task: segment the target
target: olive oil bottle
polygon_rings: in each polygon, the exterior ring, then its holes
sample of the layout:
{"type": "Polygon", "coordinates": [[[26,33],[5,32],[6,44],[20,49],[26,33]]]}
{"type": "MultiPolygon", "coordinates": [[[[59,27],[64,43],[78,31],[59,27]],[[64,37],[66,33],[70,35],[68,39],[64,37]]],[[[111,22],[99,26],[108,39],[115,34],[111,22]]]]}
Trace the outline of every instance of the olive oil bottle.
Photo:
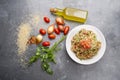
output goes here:
{"type": "Polygon", "coordinates": [[[86,19],[87,21],[88,11],[78,9],[72,8],[66,8],[62,9],[56,8],[52,8],[51,7],[50,12],[56,15],[61,16],[65,19],[67,20],[76,21],[81,23],[85,23],[86,19]]]}

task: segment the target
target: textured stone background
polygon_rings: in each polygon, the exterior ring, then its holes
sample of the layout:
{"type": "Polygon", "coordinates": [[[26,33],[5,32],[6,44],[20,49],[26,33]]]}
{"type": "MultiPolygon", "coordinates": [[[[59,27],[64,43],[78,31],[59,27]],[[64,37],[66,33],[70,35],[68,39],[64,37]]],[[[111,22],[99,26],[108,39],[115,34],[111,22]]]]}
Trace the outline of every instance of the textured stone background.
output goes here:
{"type": "MultiPolygon", "coordinates": [[[[0,80],[120,80],[120,31],[120,0],[0,0],[0,80]],[[105,37],[107,42],[107,46],[105,54],[102,59],[98,62],[94,64],[87,66],[81,65],[76,63],[70,59],[65,49],[65,41],[61,44],[59,45],[62,46],[62,50],[57,53],[56,54],[56,59],[57,63],[56,65],[52,65],[52,67],[54,71],[54,75],[51,76],[42,71],[40,67],[40,63],[39,61],[34,64],[29,68],[22,68],[19,62],[19,57],[17,54],[17,47],[15,43],[17,38],[17,29],[20,24],[28,19],[32,19],[28,17],[30,16],[28,15],[39,15],[41,19],[40,23],[36,26],[42,26],[47,28],[48,24],[47,26],[42,20],[42,17],[48,15],[51,19],[51,23],[54,22],[55,16],[51,15],[49,11],[50,6],[51,7],[56,7],[60,8],[69,7],[80,8],[78,9],[88,10],[89,13],[87,22],[84,24],[90,24],[95,26],[100,29],[103,33],[105,37]]],[[[31,47],[25,52],[29,56],[27,57],[28,59],[30,55],[34,53],[35,49],[34,45],[31,47]]],[[[75,22],[66,21],[66,24],[71,26],[71,29],[80,24],[75,22]]],[[[37,34],[38,29],[37,28],[33,30],[33,34],[37,34]]],[[[51,41],[55,43],[56,40],[51,41]]],[[[56,38],[59,39],[59,37],[56,38]]]]}

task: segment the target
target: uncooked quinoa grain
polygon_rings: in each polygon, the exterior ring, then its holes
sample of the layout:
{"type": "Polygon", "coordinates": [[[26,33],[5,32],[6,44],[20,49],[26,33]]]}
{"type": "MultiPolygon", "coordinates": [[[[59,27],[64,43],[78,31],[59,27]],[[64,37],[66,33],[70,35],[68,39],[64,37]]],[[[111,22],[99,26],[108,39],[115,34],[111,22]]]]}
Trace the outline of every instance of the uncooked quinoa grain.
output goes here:
{"type": "Polygon", "coordinates": [[[28,40],[30,36],[31,31],[31,27],[29,23],[23,23],[19,26],[18,31],[18,33],[17,38],[18,36],[17,40],[18,52],[18,54],[22,54],[26,51],[27,47],[27,45],[26,45],[28,40]]]}

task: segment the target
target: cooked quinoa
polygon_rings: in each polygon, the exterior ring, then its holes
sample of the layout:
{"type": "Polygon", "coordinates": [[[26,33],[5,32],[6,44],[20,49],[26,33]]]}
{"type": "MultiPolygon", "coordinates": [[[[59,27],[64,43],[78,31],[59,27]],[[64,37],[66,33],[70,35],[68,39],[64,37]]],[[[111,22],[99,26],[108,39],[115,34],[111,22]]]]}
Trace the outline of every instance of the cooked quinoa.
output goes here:
{"type": "Polygon", "coordinates": [[[101,42],[97,40],[95,33],[89,30],[83,29],[81,29],[78,33],[74,35],[71,41],[71,49],[76,55],[79,59],[84,60],[89,59],[96,55],[99,50],[101,46],[101,42]]]}

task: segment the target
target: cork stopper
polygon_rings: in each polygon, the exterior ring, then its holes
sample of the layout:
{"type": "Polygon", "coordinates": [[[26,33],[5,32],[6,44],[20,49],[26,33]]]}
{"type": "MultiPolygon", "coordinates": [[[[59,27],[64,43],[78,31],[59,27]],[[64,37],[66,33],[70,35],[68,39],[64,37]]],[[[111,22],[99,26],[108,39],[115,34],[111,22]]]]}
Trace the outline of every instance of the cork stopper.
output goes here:
{"type": "Polygon", "coordinates": [[[55,13],[57,12],[57,9],[55,8],[50,8],[50,12],[55,13]]]}

